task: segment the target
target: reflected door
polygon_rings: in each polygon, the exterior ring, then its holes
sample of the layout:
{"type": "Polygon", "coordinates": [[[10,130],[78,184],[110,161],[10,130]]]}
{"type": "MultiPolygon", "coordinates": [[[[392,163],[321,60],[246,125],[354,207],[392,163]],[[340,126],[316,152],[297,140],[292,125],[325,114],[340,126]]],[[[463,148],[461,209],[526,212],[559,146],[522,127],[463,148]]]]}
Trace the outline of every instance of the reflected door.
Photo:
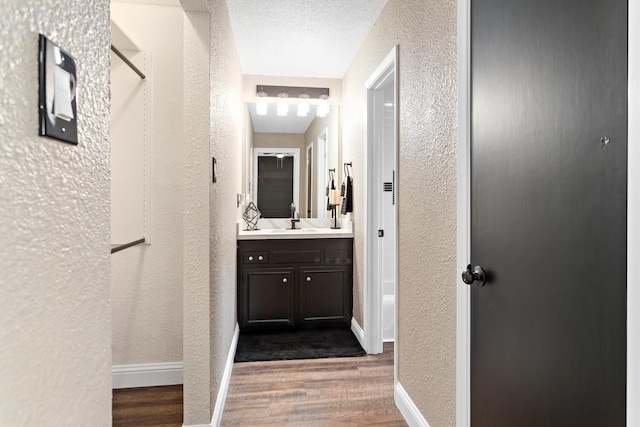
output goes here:
{"type": "Polygon", "coordinates": [[[258,172],[257,205],[264,218],[286,218],[291,216],[291,204],[294,199],[293,192],[294,167],[293,157],[287,156],[280,158],[273,156],[258,156],[258,164],[257,168],[258,172]]]}

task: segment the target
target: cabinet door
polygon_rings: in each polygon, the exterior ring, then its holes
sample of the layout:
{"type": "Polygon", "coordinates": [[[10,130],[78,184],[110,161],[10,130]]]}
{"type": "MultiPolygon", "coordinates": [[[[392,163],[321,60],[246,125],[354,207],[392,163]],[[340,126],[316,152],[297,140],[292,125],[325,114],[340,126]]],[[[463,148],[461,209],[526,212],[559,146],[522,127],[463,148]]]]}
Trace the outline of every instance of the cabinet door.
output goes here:
{"type": "Polygon", "coordinates": [[[337,266],[333,267],[301,267],[299,271],[300,309],[300,314],[302,322],[307,325],[316,324],[337,324],[349,326],[351,319],[352,303],[350,269],[346,266],[337,266]]]}
{"type": "Polygon", "coordinates": [[[294,325],[294,268],[285,268],[283,269],[251,269],[245,270],[241,287],[245,294],[239,296],[243,309],[241,315],[241,326],[248,327],[283,325],[294,325]]]}

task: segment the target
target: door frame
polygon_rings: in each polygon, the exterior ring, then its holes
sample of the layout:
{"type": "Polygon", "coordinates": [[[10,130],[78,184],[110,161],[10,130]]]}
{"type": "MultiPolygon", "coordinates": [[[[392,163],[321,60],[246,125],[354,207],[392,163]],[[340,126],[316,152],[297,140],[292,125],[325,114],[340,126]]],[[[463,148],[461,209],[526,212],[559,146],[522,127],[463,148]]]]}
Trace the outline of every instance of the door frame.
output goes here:
{"type": "MultiPolygon", "coordinates": [[[[627,425],[640,425],[640,407],[634,403],[640,402],[640,363],[628,363],[640,359],[640,287],[630,279],[636,274],[632,262],[640,258],[640,188],[640,169],[631,166],[640,163],[640,123],[629,118],[640,116],[640,51],[630,46],[640,47],[640,26],[631,26],[632,22],[640,22],[640,1],[630,0],[629,4],[628,27],[629,58],[628,81],[629,92],[628,101],[628,133],[627,246],[627,425]]],[[[470,91],[470,12],[471,0],[457,0],[458,20],[458,130],[457,223],[457,272],[463,271],[470,260],[470,91]]],[[[470,288],[462,282],[461,277],[457,275],[456,287],[457,291],[456,386],[456,427],[465,427],[470,425],[470,288]]]]}
{"type": "MultiPolygon", "coordinates": [[[[373,94],[392,72],[395,76],[394,101],[395,133],[395,149],[394,170],[396,170],[396,187],[398,180],[398,134],[399,130],[398,115],[399,86],[398,69],[398,46],[394,46],[390,52],[371,75],[365,84],[367,103],[366,138],[367,143],[365,204],[366,208],[364,245],[365,249],[364,306],[364,347],[368,354],[375,354],[382,353],[383,347],[382,307],[383,290],[382,281],[376,279],[380,278],[380,247],[377,243],[377,233],[378,227],[377,216],[380,209],[377,203],[379,199],[371,196],[371,190],[377,185],[373,182],[377,177],[374,161],[375,134],[371,118],[373,114],[373,94]]],[[[396,237],[394,266],[395,274],[395,283],[394,334],[397,341],[398,329],[397,296],[398,270],[397,266],[398,250],[397,238],[398,234],[398,202],[396,202],[396,210],[395,221],[396,237]]],[[[394,348],[394,377],[397,381],[397,344],[394,348]]]]}
{"type": "MultiPolygon", "coordinates": [[[[326,127],[315,137],[316,144],[314,152],[314,158],[316,170],[315,176],[316,180],[315,186],[316,192],[316,196],[317,212],[316,217],[321,218],[327,218],[326,202],[325,189],[329,177],[328,170],[327,156],[328,136],[328,128],[326,127]]],[[[336,181],[336,186],[339,186],[338,177],[337,170],[335,175],[336,181]]]]}
{"type": "Polygon", "coordinates": [[[305,150],[306,166],[306,171],[305,188],[306,196],[305,217],[309,218],[313,216],[313,209],[315,206],[316,201],[313,198],[313,190],[315,183],[314,177],[314,172],[316,168],[314,164],[315,152],[314,145],[313,141],[307,145],[305,150]]]}
{"type": "Polygon", "coordinates": [[[300,148],[271,148],[257,147],[253,149],[253,175],[252,173],[253,189],[252,200],[257,207],[258,187],[258,157],[269,155],[275,153],[283,153],[292,154],[293,160],[293,201],[296,205],[296,209],[299,213],[300,205],[299,195],[300,179],[300,148]]]}

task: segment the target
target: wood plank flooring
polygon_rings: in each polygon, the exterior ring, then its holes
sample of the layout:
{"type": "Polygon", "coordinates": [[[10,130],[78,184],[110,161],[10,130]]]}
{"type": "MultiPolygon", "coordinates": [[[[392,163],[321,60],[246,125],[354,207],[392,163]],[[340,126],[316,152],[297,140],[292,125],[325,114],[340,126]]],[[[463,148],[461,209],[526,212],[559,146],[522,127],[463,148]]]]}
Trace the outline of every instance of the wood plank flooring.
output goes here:
{"type": "MultiPolygon", "coordinates": [[[[222,420],[221,426],[302,427],[376,426],[395,427],[407,427],[393,400],[393,343],[384,344],[384,353],[380,355],[367,355],[362,357],[285,361],[238,363],[234,366],[222,420]]],[[[183,417],[182,385],[175,386],[151,387],[113,390],[113,426],[181,426],[183,417]]]]}
{"type": "Polygon", "coordinates": [[[271,427],[302,426],[306,427],[371,426],[401,427],[408,426],[393,402],[393,343],[386,344],[382,355],[368,355],[363,357],[284,361],[237,363],[234,367],[224,410],[221,426],[254,426],[271,427]]]}
{"type": "Polygon", "coordinates": [[[181,427],[183,418],[183,385],[118,389],[113,390],[112,413],[112,426],[146,426],[181,427]]]}

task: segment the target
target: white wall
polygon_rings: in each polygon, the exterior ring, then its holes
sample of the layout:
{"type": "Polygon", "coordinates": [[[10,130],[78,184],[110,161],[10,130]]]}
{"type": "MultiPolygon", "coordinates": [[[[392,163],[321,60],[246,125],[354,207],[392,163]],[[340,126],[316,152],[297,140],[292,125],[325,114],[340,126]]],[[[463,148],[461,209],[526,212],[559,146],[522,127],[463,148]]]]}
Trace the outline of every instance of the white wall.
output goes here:
{"type": "MultiPolygon", "coordinates": [[[[136,165],[146,169],[149,176],[151,192],[149,201],[151,220],[151,244],[134,247],[112,255],[112,265],[113,365],[182,362],[182,233],[182,180],[183,166],[182,162],[183,54],[183,14],[182,8],[118,2],[111,4],[111,17],[151,61],[146,82],[142,82],[131,70],[126,69],[140,85],[145,85],[148,93],[145,104],[146,114],[152,115],[152,127],[149,131],[150,164],[136,165]]],[[[118,126],[120,113],[113,111],[114,126],[118,126]]],[[[113,66],[121,66],[122,60],[112,55],[113,66]]],[[[144,213],[131,208],[131,216],[138,216],[144,213]]],[[[140,172],[132,170],[128,173],[132,175],[140,172]]],[[[142,236],[130,236],[134,239],[142,236]]]]}
{"type": "Polygon", "coordinates": [[[216,172],[218,181],[210,186],[210,252],[211,290],[212,294],[210,318],[212,347],[211,352],[211,376],[212,404],[214,404],[220,387],[237,320],[236,309],[236,223],[240,215],[240,210],[237,206],[237,194],[241,192],[241,161],[244,109],[242,98],[243,82],[239,59],[227,7],[226,1],[214,1],[210,3],[211,21],[210,66],[210,116],[211,120],[210,139],[210,152],[217,160],[216,172]]]}
{"type": "Polygon", "coordinates": [[[0,6],[3,21],[0,30],[0,167],[0,394],[0,425],[111,426],[111,351],[109,199],[110,174],[109,137],[109,3],[105,0],[68,0],[63,5],[53,0],[4,0],[0,6]],[[38,136],[38,35],[40,31],[76,58],[77,78],[78,146],[38,136]]]}
{"type": "Polygon", "coordinates": [[[193,2],[192,8],[185,7],[184,30],[184,126],[183,149],[183,258],[183,315],[184,411],[184,425],[207,424],[211,416],[211,357],[210,320],[211,295],[209,260],[210,245],[209,241],[210,219],[209,210],[210,162],[209,135],[210,129],[209,92],[206,88],[210,85],[209,56],[210,16],[204,0],[193,2]]]}
{"type": "Polygon", "coordinates": [[[240,212],[236,205],[236,195],[241,192],[242,150],[245,112],[242,100],[242,76],[225,1],[207,3],[203,0],[181,0],[185,12],[184,88],[185,92],[184,115],[185,119],[183,159],[184,171],[183,193],[184,261],[183,271],[184,285],[184,425],[206,424],[210,422],[216,399],[221,386],[228,354],[233,338],[236,321],[236,223],[240,212]],[[216,170],[217,182],[212,184],[211,157],[217,158],[216,170]]]}

